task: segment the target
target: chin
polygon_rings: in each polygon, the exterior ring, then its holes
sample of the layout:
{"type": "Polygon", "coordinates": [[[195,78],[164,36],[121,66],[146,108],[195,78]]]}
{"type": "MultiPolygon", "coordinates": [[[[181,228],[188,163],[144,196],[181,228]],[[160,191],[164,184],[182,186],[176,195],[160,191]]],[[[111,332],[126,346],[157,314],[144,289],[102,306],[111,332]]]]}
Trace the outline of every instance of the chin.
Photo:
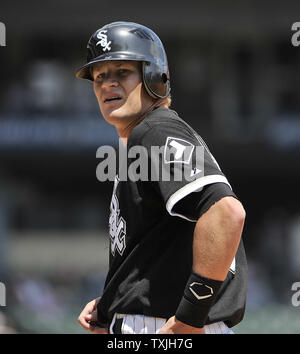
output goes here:
{"type": "Polygon", "coordinates": [[[122,114],[119,112],[110,112],[110,113],[103,115],[106,121],[107,121],[112,124],[114,123],[112,122],[116,122],[121,120],[125,118],[124,114],[122,114]]]}
{"type": "Polygon", "coordinates": [[[125,112],[122,110],[117,110],[119,109],[108,112],[104,113],[105,114],[102,113],[103,116],[106,121],[111,124],[114,125],[114,123],[118,123],[122,121],[131,121],[139,116],[139,113],[137,112],[125,112]]]}

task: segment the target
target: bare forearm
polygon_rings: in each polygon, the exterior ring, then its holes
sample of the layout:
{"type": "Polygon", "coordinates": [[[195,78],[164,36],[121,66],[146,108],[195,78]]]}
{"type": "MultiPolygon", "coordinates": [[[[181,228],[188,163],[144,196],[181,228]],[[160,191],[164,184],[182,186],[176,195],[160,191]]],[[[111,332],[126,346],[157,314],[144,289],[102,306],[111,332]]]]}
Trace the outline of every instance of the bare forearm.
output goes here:
{"type": "Polygon", "coordinates": [[[195,272],[209,278],[217,280],[224,280],[228,272],[229,268],[236,253],[240,240],[244,224],[245,214],[243,207],[239,201],[232,197],[225,197],[213,205],[206,213],[201,216],[196,225],[194,233],[193,256],[193,268],[195,272]]]}

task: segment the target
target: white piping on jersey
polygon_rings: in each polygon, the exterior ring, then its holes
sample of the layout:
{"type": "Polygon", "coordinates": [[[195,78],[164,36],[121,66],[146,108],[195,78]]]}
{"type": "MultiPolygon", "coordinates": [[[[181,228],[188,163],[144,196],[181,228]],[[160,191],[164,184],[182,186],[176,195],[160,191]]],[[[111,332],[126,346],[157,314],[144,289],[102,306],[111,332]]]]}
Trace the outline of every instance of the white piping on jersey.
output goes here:
{"type": "MultiPolygon", "coordinates": [[[[228,181],[226,177],[222,175],[208,175],[210,176],[205,176],[198,179],[184,186],[177,191],[172,195],[171,195],[166,204],[166,208],[168,212],[171,216],[177,216],[192,222],[197,222],[197,220],[191,219],[185,216],[178,213],[172,212],[174,205],[179,201],[191,193],[201,190],[204,186],[215,183],[224,183],[228,185],[232,190],[232,188],[228,181]]],[[[229,269],[234,275],[235,273],[236,263],[234,258],[231,265],[229,269]]]]}
{"type": "Polygon", "coordinates": [[[236,272],[236,262],[235,257],[234,257],[229,269],[229,271],[233,274],[237,273],[236,272]]]}
{"type": "Polygon", "coordinates": [[[192,219],[188,218],[183,215],[173,212],[172,211],[173,208],[176,203],[185,197],[193,192],[197,192],[200,189],[207,185],[215,183],[224,183],[226,184],[232,189],[226,177],[222,175],[208,175],[210,176],[205,176],[197,179],[177,190],[174,194],[170,196],[166,204],[166,208],[168,212],[171,216],[178,216],[192,222],[197,222],[197,220],[192,219]]]}

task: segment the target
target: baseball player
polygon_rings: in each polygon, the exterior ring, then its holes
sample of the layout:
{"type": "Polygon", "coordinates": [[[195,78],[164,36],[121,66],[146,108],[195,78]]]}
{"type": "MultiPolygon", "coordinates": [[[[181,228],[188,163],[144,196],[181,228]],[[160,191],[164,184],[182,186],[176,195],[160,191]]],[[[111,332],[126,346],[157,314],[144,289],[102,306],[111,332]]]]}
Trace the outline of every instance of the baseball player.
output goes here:
{"type": "MultiPolygon", "coordinates": [[[[91,36],[87,46],[88,52],[87,63],[77,71],[77,77],[92,81],[102,115],[107,122],[114,125],[128,152],[135,146],[143,147],[144,166],[148,167],[148,179],[121,178],[121,170],[116,175],[111,202],[109,224],[110,246],[109,268],[102,296],[87,303],[77,321],[86,329],[93,333],[176,334],[233,333],[231,328],[242,320],[245,311],[247,280],[247,264],[241,236],[246,212],[233,191],[229,182],[203,140],[175,111],[170,109],[170,79],[166,54],[159,37],[147,27],[131,22],[113,22],[99,29],[91,36]],[[160,155],[152,154],[154,147],[162,147],[160,155]],[[178,178],[178,172],[183,171],[182,178],[178,178]],[[168,179],[161,176],[167,171],[168,179]]],[[[136,160],[129,156],[126,168],[136,160]]]]}

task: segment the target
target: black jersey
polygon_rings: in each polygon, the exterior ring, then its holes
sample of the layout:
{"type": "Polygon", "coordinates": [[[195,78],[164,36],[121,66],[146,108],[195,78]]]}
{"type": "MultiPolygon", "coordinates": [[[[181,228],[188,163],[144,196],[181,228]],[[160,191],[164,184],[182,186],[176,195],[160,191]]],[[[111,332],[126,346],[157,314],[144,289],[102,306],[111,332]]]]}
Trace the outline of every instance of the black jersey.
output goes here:
{"type": "MultiPolygon", "coordinates": [[[[235,196],[228,181],[207,146],[198,134],[172,110],[160,107],[152,111],[131,132],[127,145],[127,151],[136,146],[142,146],[147,155],[150,176],[154,158],[150,151],[154,146],[161,147],[159,160],[160,166],[168,171],[169,179],[160,177],[148,180],[123,180],[116,176],[110,208],[111,212],[109,221],[110,237],[110,248],[109,269],[101,299],[98,304],[98,320],[103,323],[109,323],[115,313],[130,314],[142,314],[155,317],[168,318],[174,315],[182,297],[186,283],[192,270],[192,246],[195,223],[202,214],[215,202],[225,196],[235,196]],[[174,178],[178,168],[185,171],[185,178],[174,178]],[[172,154],[167,153],[167,147],[173,147],[172,154]]],[[[209,313],[207,324],[223,320],[230,328],[243,318],[245,307],[247,280],[247,267],[243,243],[241,241],[227,276],[209,313]]],[[[128,158],[128,164],[135,160],[128,158]]]]}

